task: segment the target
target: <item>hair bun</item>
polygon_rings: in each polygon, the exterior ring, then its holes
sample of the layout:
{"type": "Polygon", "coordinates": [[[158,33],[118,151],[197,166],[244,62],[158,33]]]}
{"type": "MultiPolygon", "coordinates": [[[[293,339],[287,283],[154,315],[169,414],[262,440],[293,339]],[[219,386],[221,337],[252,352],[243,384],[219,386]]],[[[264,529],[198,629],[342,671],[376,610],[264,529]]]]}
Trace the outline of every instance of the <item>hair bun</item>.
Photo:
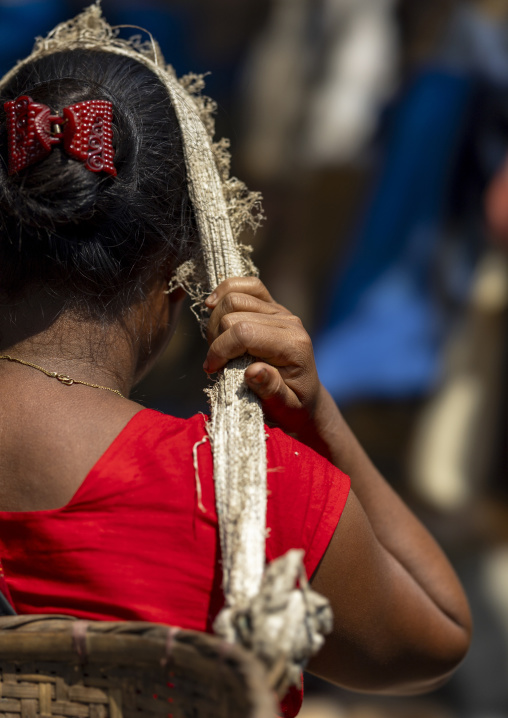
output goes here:
{"type": "Polygon", "coordinates": [[[69,157],[58,144],[47,157],[16,174],[8,175],[7,129],[5,121],[0,123],[0,295],[11,297],[35,285],[50,287],[76,305],[101,314],[114,313],[143,298],[149,280],[163,271],[168,278],[172,266],[188,258],[194,246],[195,226],[188,190],[180,129],[166,89],[156,75],[135,59],[94,50],[78,49],[46,55],[21,67],[4,88],[0,103],[26,95],[47,106],[57,115],[65,108],[87,100],[104,100],[114,103],[113,142],[118,177],[89,171],[84,164],[69,157]]]}

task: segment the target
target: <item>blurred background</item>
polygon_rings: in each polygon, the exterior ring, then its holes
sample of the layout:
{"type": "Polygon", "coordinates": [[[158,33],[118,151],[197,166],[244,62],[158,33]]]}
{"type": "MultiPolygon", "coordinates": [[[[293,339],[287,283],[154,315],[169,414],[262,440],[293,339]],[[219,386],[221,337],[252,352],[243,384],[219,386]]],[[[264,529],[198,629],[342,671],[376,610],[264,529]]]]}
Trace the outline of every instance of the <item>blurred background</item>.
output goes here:
{"type": "MultiPolygon", "coordinates": [[[[303,718],[508,718],[508,167],[504,169],[508,148],[508,0],[133,0],[103,0],[103,9],[110,23],[140,26],[152,31],[178,73],[207,72],[207,92],[218,102],[217,134],[232,138],[233,172],[263,194],[267,220],[255,237],[247,236],[262,277],[275,298],[301,317],[314,339],[319,373],[374,461],[442,543],[466,587],[475,619],[475,635],[470,655],[446,687],[427,697],[393,700],[350,694],[307,676],[303,718]]],[[[137,399],[146,405],[185,417],[207,409],[202,368],[206,347],[188,311],[164,359],[137,390],[137,399]]],[[[29,53],[33,40],[89,3],[66,0],[0,0],[0,75],[29,53]]]]}

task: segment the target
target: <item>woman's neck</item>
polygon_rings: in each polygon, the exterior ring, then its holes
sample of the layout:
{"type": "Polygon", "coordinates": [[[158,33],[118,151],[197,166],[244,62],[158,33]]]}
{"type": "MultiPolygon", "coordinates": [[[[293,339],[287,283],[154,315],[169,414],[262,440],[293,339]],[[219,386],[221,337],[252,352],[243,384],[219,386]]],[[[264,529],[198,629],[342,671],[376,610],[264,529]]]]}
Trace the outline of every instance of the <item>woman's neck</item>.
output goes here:
{"type": "MultiPolygon", "coordinates": [[[[34,295],[29,298],[7,308],[0,309],[0,354],[10,356],[39,365],[48,371],[64,374],[72,378],[113,388],[127,397],[132,387],[138,358],[134,349],[135,343],[129,338],[128,327],[120,322],[102,323],[94,319],[78,316],[75,312],[64,311],[60,303],[52,298],[34,295]]],[[[0,373],[6,376],[6,372],[12,371],[12,367],[5,367],[10,362],[0,362],[0,373]]]]}

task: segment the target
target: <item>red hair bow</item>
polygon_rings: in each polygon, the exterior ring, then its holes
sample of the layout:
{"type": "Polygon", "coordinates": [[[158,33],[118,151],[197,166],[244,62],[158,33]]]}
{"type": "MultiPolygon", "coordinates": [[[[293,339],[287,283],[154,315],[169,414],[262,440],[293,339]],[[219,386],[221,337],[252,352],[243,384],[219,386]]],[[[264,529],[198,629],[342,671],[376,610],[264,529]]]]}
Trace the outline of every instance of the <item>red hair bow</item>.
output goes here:
{"type": "Polygon", "coordinates": [[[6,102],[4,108],[7,115],[9,171],[10,176],[50,155],[53,145],[62,144],[65,152],[72,157],[85,163],[86,168],[92,172],[105,172],[113,176],[118,175],[113,163],[114,156],[112,127],[113,111],[111,102],[100,100],[84,101],[63,109],[63,116],[53,116],[49,107],[35,102],[28,96],[22,96],[15,100],[6,102]]]}

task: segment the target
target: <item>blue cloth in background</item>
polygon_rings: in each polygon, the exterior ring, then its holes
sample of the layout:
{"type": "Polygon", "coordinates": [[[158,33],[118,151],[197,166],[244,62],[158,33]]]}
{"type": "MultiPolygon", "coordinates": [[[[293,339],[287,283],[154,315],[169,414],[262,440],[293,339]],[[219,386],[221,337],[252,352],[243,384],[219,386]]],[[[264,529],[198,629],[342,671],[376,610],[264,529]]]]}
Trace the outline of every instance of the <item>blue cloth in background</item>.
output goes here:
{"type": "MultiPolygon", "coordinates": [[[[239,50],[240,54],[229,55],[219,61],[202,54],[196,42],[196,18],[191,5],[181,2],[170,4],[156,0],[131,0],[127,2],[120,0],[104,0],[102,4],[105,17],[111,25],[130,25],[145,29],[153,35],[159,44],[167,61],[172,64],[179,76],[189,72],[206,73],[206,93],[213,97],[218,104],[229,110],[233,88],[237,85],[245,47],[239,50]]],[[[31,53],[35,36],[44,36],[57,24],[67,20],[90,4],[92,0],[71,1],[67,0],[0,0],[0,78],[19,60],[31,53]]],[[[141,30],[125,28],[120,31],[123,38],[138,34],[144,39],[150,39],[141,30]]]]}
{"type": "MultiPolygon", "coordinates": [[[[0,0],[0,77],[18,61],[30,53],[36,36],[44,36],[59,23],[65,21],[90,4],[92,0],[85,0],[80,3],[71,3],[66,0],[0,0]]],[[[106,0],[103,4],[103,11],[110,24],[134,25],[145,28],[155,36],[161,47],[179,74],[187,73],[193,68],[188,39],[191,28],[191,19],[188,12],[180,6],[172,8],[160,3],[141,2],[120,4],[106,0]]],[[[126,29],[122,31],[125,37],[135,34],[143,34],[139,31],[126,29]]]]}
{"type": "Polygon", "coordinates": [[[427,392],[435,382],[440,369],[440,352],[447,323],[446,314],[435,294],[433,270],[443,233],[443,227],[451,179],[472,100],[474,83],[472,76],[431,68],[416,76],[393,111],[382,167],[349,257],[334,282],[327,321],[315,341],[316,360],[321,379],[335,398],[343,403],[361,399],[385,399],[414,397],[427,392]]]}
{"type": "Polygon", "coordinates": [[[0,4],[0,78],[19,60],[30,54],[36,36],[46,35],[55,25],[68,17],[68,3],[64,0],[12,0],[8,1],[2,0],[0,4]]]}
{"type": "MultiPolygon", "coordinates": [[[[212,97],[220,105],[230,103],[232,87],[237,81],[237,74],[243,57],[228,57],[218,66],[216,59],[203,54],[196,40],[196,25],[199,20],[196,16],[194,7],[181,2],[170,5],[159,2],[124,2],[116,0],[106,0],[103,4],[105,16],[112,25],[120,24],[138,26],[151,32],[159,44],[166,59],[174,68],[178,76],[191,72],[206,74],[206,94],[212,97]]],[[[122,37],[127,37],[139,31],[126,29],[122,31],[122,37]]]]}
{"type": "MultiPolygon", "coordinates": [[[[179,76],[190,71],[205,71],[194,67],[194,59],[192,49],[192,44],[189,40],[192,30],[192,14],[180,3],[172,6],[158,2],[109,2],[103,2],[103,11],[106,18],[111,25],[130,25],[139,27],[151,33],[159,44],[166,59],[175,69],[179,76]]],[[[140,30],[127,28],[121,30],[121,37],[125,38],[139,34],[144,41],[150,38],[140,30]]]]}

